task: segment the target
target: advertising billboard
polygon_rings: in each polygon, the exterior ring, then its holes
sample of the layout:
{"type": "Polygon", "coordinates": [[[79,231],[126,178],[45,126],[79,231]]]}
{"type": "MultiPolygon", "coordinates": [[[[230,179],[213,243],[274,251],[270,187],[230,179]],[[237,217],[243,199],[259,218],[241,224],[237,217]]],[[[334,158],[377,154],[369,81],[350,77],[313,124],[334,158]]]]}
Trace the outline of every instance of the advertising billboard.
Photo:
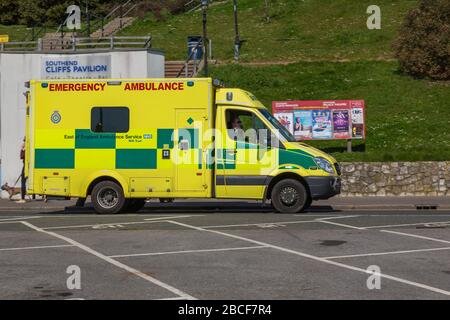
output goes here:
{"type": "Polygon", "coordinates": [[[363,100],[315,100],[313,101],[274,101],[272,104],[272,110],[274,117],[278,119],[282,125],[286,127],[299,141],[306,140],[365,139],[365,105],[363,100]]]}

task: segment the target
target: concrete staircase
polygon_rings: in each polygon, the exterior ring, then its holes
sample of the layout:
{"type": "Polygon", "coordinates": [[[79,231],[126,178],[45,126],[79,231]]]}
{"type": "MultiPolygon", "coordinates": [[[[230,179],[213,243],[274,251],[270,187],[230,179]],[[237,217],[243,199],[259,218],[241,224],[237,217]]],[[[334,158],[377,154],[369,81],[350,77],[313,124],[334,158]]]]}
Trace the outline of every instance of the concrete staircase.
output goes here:
{"type": "MultiPolygon", "coordinates": [[[[183,70],[180,75],[179,77],[184,78],[186,77],[186,72],[184,69],[185,61],[166,61],[165,64],[165,77],[168,78],[176,78],[178,74],[181,70],[183,70]]],[[[194,61],[190,61],[188,64],[188,72],[187,77],[193,77],[197,75],[195,74],[194,73],[194,61]]],[[[199,69],[198,67],[197,74],[200,69],[201,64],[199,69]]]]}
{"type": "Polygon", "coordinates": [[[45,51],[61,50],[64,49],[71,48],[72,34],[73,33],[66,33],[62,38],[60,33],[46,33],[42,39],[42,50],[45,51]]]}
{"type": "Polygon", "coordinates": [[[136,19],[133,17],[117,17],[109,22],[103,27],[103,31],[102,32],[102,28],[100,28],[91,34],[91,38],[109,37],[109,36],[113,35],[122,29],[130,25],[136,19]]]}

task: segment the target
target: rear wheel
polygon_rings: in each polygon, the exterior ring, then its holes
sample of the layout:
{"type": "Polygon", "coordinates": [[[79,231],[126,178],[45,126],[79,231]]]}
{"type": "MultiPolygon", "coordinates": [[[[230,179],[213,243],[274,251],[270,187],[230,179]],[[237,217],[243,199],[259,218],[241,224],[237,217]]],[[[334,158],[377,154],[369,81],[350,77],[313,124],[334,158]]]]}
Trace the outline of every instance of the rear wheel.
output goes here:
{"type": "Polygon", "coordinates": [[[120,212],[124,208],[125,204],[125,199],[123,191],[121,186],[114,182],[110,181],[104,181],[99,183],[93,188],[91,198],[94,208],[98,214],[115,214],[120,212]]]}
{"type": "Polygon", "coordinates": [[[309,195],[304,185],[300,182],[296,180],[292,179],[286,179],[278,182],[274,187],[271,194],[272,203],[274,207],[278,212],[283,213],[297,213],[302,211],[307,208],[308,205],[310,205],[309,195]]]}
{"type": "Polygon", "coordinates": [[[146,202],[145,199],[141,199],[138,198],[134,199],[130,199],[128,204],[126,208],[123,210],[130,212],[136,212],[140,210],[144,207],[146,202]]]}

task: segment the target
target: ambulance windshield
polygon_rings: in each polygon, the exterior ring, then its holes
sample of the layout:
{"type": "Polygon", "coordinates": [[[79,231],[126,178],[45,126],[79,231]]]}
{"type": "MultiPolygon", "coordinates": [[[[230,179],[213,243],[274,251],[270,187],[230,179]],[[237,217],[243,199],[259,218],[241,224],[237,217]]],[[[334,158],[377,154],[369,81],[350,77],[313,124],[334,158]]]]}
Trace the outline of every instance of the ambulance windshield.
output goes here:
{"type": "Polygon", "coordinates": [[[271,114],[267,109],[259,109],[260,113],[273,125],[288,142],[296,142],[296,140],[294,136],[274,117],[271,114]]]}

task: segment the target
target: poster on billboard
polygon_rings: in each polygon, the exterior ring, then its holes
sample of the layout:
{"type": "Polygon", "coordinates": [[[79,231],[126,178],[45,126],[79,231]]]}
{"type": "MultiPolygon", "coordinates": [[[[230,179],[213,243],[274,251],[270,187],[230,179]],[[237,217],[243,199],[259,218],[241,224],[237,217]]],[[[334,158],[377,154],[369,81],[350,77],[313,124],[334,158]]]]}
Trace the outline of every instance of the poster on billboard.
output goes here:
{"type": "Polygon", "coordinates": [[[365,139],[365,109],[364,100],[313,100],[309,101],[276,101],[272,102],[272,112],[276,117],[295,137],[299,141],[305,140],[324,139],[334,140],[343,139],[347,140],[352,139],[365,139]]]}
{"type": "Polygon", "coordinates": [[[333,135],[332,134],[332,129],[331,112],[328,110],[312,110],[312,137],[315,139],[331,139],[333,135]]]}
{"type": "Polygon", "coordinates": [[[106,55],[46,55],[41,58],[41,79],[94,79],[111,78],[111,55],[106,55]]]}
{"type": "Polygon", "coordinates": [[[364,122],[363,113],[363,109],[361,108],[353,108],[352,111],[352,137],[355,138],[362,138],[364,133],[364,125],[363,127],[364,122]]]}
{"type": "Polygon", "coordinates": [[[278,114],[274,114],[275,118],[279,121],[281,125],[285,127],[292,135],[293,133],[293,113],[276,113],[278,114]]]}
{"type": "Polygon", "coordinates": [[[350,130],[350,123],[349,110],[333,110],[333,137],[337,139],[348,139],[351,137],[350,130]]]}
{"type": "Polygon", "coordinates": [[[294,136],[302,140],[312,139],[312,112],[308,110],[304,110],[300,111],[295,111],[294,114],[294,136]]]}

